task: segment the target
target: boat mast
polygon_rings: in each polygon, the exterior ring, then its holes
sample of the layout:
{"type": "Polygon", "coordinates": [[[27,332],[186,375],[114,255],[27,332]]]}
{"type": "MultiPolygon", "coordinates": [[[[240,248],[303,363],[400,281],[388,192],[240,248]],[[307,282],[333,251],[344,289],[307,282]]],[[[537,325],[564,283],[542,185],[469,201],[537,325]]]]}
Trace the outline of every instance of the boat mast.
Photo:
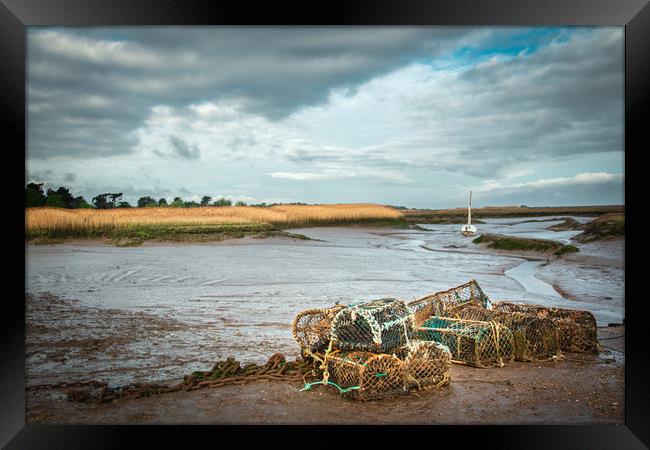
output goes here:
{"type": "Polygon", "coordinates": [[[472,191],[470,191],[469,199],[468,212],[468,225],[471,225],[471,201],[472,191]]]}

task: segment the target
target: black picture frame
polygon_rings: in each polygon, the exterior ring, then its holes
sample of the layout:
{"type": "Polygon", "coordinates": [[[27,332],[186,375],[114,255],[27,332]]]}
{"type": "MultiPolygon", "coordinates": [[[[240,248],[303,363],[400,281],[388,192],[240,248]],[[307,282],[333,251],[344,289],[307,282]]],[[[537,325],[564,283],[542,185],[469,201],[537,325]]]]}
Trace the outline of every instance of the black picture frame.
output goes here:
{"type": "MultiPolygon", "coordinates": [[[[315,447],[336,445],[344,440],[348,443],[383,443],[387,433],[432,444],[446,437],[465,442],[469,439],[500,448],[645,448],[650,445],[649,408],[650,396],[647,341],[647,328],[644,324],[643,296],[629,301],[635,291],[641,292],[639,268],[641,261],[643,244],[640,240],[641,226],[642,165],[637,162],[650,147],[644,117],[649,108],[648,83],[650,76],[650,6],[646,0],[574,0],[552,1],[518,0],[482,1],[459,0],[429,1],[349,0],[295,5],[266,2],[255,3],[215,0],[210,2],[155,0],[128,1],[82,0],[0,0],[0,96],[2,115],[4,158],[21,158],[18,149],[25,147],[25,85],[26,27],[35,25],[62,26],[101,25],[334,25],[604,25],[625,26],[625,192],[626,214],[625,263],[626,362],[625,369],[625,426],[519,426],[393,427],[231,427],[167,427],[65,426],[25,425],[24,306],[19,287],[15,296],[6,295],[2,325],[0,384],[1,395],[0,422],[0,443],[8,448],[128,448],[136,445],[136,438],[170,444],[172,438],[189,439],[199,435],[216,444],[226,431],[239,433],[237,437],[252,445],[285,439],[278,431],[291,432],[291,440],[315,447]]],[[[7,259],[18,272],[11,282],[18,286],[20,279],[19,261],[24,261],[24,243],[15,238],[24,226],[24,207],[21,190],[11,197],[18,199],[12,206],[11,220],[7,220],[10,252],[7,259]]],[[[4,167],[12,189],[23,188],[24,173],[4,167]]]]}

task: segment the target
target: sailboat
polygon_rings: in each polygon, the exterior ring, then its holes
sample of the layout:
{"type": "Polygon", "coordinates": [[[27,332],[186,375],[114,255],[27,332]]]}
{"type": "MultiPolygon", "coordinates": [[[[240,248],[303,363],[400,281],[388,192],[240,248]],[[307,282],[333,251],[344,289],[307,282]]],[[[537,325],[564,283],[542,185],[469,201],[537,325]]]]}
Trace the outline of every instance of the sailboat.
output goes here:
{"type": "Polygon", "coordinates": [[[468,220],[467,224],[462,226],[461,231],[461,233],[465,236],[471,236],[475,235],[476,231],[476,228],[472,225],[471,224],[471,202],[472,192],[471,190],[469,195],[468,214],[468,220]]]}

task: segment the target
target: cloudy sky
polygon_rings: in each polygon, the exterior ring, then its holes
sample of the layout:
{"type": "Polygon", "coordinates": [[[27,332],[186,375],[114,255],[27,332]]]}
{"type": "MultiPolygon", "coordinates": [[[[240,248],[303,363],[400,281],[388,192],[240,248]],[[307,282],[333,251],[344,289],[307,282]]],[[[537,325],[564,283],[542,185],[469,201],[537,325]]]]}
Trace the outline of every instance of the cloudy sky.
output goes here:
{"type": "Polygon", "coordinates": [[[28,134],[25,181],[46,182],[52,189],[62,185],[89,199],[102,192],[121,192],[133,204],[139,196],[198,198],[205,194],[250,202],[372,202],[423,208],[462,207],[471,188],[475,206],[623,204],[624,170],[624,31],[622,27],[515,28],[455,27],[158,27],[28,28],[28,134]]]}

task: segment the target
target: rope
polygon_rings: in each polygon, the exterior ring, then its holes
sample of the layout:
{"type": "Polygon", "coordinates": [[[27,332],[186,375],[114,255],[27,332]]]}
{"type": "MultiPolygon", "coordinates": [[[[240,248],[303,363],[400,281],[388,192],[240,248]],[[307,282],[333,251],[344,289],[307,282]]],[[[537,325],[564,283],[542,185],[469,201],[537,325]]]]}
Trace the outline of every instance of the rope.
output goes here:
{"type": "Polygon", "coordinates": [[[499,367],[503,367],[504,365],[501,355],[500,351],[499,338],[499,330],[497,322],[493,321],[490,322],[490,323],[494,331],[493,336],[495,340],[495,349],[497,353],[497,360],[499,364],[499,367]]]}
{"type": "Polygon", "coordinates": [[[334,344],[335,339],[331,339],[329,343],[328,347],[322,360],[322,364],[319,368],[323,370],[323,380],[321,380],[325,383],[329,382],[328,360],[332,348],[333,342],[334,344]]]}
{"type": "Polygon", "coordinates": [[[345,393],[352,390],[356,390],[362,388],[359,386],[353,386],[346,388],[342,388],[337,384],[333,382],[329,381],[317,381],[319,382],[307,383],[306,383],[304,388],[299,391],[305,391],[310,390],[313,385],[321,384],[332,385],[338,388],[341,394],[345,393]]]}
{"type": "Polygon", "coordinates": [[[337,384],[335,382],[329,381],[328,358],[339,351],[337,350],[331,353],[332,346],[335,340],[336,339],[331,339],[328,346],[323,359],[317,358],[321,361],[321,365],[319,368],[323,370],[323,377],[322,381],[320,381],[309,383],[305,383],[305,386],[299,391],[311,390],[311,386],[319,384],[330,385],[336,386],[341,395],[347,392],[352,390],[356,390],[362,388],[359,386],[353,386],[346,388],[342,388],[337,384]]]}

